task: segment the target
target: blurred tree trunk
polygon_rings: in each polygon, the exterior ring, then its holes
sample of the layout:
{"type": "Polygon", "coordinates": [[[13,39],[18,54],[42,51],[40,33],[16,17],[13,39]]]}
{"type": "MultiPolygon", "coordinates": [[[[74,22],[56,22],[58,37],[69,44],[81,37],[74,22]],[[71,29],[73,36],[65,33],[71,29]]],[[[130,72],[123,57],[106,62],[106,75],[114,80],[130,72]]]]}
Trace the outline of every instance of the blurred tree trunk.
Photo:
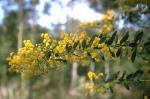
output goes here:
{"type": "Polygon", "coordinates": [[[35,6],[36,4],[36,0],[31,0],[31,5],[32,3],[31,10],[31,14],[30,12],[31,18],[31,22],[32,20],[31,25],[31,31],[30,38],[33,43],[35,38],[35,33],[36,29],[35,31],[36,18],[36,11],[35,6]]]}
{"type": "MultiPolygon", "coordinates": [[[[74,98],[72,99],[76,99],[78,93],[77,92],[76,88],[76,84],[78,76],[77,70],[78,68],[78,64],[79,63],[75,62],[73,63],[72,64],[71,77],[71,83],[70,90],[70,94],[74,96],[74,98]]],[[[70,18],[69,14],[67,17],[66,30],[68,33],[74,33],[75,31],[75,26],[74,28],[75,21],[71,18],[70,18]]],[[[68,4],[68,7],[69,5],[72,11],[73,9],[73,3],[71,0],[68,4]]]]}
{"type": "MultiPolygon", "coordinates": [[[[18,3],[19,8],[18,17],[18,51],[20,47],[21,49],[22,45],[22,40],[24,29],[24,19],[23,4],[23,0],[19,0],[18,3]]],[[[28,83],[27,85],[28,81],[24,78],[24,74],[22,72],[21,77],[21,90],[20,88],[21,92],[20,90],[20,95],[17,97],[23,99],[28,99],[29,94],[28,89],[28,85],[27,87],[28,83]]]]}
{"type": "Polygon", "coordinates": [[[24,21],[23,8],[23,0],[19,0],[19,7],[18,20],[18,49],[22,47],[22,39],[24,28],[24,21]]]}
{"type": "Polygon", "coordinates": [[[110,74],[109,61],[107,58],[104,64],[105,72],[106,75],[105,80],[106,82],[109,78],[110,74]]]}
{"type": "Polygon", "coordinates": [[[71,87],[73,87],[75,82],[76,82],[78,75],[77,73],[78,63],[74,62],[72,65],[72,71],[71,72],[72,74],[71,87]]]}

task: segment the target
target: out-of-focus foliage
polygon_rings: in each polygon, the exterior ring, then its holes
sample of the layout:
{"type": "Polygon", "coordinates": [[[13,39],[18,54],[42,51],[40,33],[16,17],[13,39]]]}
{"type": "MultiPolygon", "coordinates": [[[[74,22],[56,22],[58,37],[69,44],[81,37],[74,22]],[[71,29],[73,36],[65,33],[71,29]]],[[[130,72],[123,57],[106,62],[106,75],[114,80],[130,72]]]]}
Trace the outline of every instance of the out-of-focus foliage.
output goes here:
{"type": "MultiPolygon", "coordinates": [[[[6,58],[11,51],[14,51],[9,58],[10,63],[11,67],[9,70],[23,73],[30,77],[30,84],[27,86],[29,87],[30,99],[62,99],[62,97],[65,99],[75,98],[84,99],[110,98],[119,99],[128,99],[129,97],[135,99],[140,99],[144,97],[146,99],[149,97],[150,88],[149,84],[150,76],[150,58],[149,51],[150,47],[149,30],[149,14],[145,5],[140,5],[136,3],[132,5],[125,3],[122,5],[118,2],[122,2],[125,0],[121,0],[117,2],[114,0],[89,0],[92,8],[99,12],[105,12],[104,17],[101,21],[89,22],[85,22],[80,24],[78,29],[74,29],[78,26],[75,24],[72,26],[73,21],[70,20],[66,23],[67,31],[76,31],[75,34],[71,33],[62,33],[61,38],[59,38],[59,34],[53,34],[56,36],[51,36],[48,34],[42,34],[42,38],[38,38],[41,36],[37,33],[47,33],[48,30],[37,25],[29,24],[27,19],[34,19],[33,15],[34,7],[40,2],[34,3],[30,3],[39,0],[23,0],[25,9],[24,10],[25,19],[23,20],[25,23],[23,39],[27,39],[31,38],[32,40],[26,40],[22,43],[25,45],[16,52],[17,48],[18,16],[18,10],[11,11],[8,6],[3,7],[5,8],[6,16],[0,28],[0,65],[0,84],[2,84],[0,87],[0,92],[6,90],[9,94],[7,97],[15,99],[20,91],[20,77],[16,76],[14,72],[8,72],[8,64],[6,58]],[[72,67],[71,65],[75,62],[77,62],[79,66],[77,70],[78,78],[75,83],[75,87],[72,88],[71,81],[71,71],[72,67]],[[118,24],[115,22],[119,20],[120,16],[122,21],[123,19],[125,23],[131,22],[133,27],[133,30],[125,27],[124,30],[117,30],[118,24]],[[110,69],[109,73],[105,73],[105,65],[108,64],[108,68],[110,69]],[[134,29],[137,24],[140,31],[133,31],[134,29]],[[140,9],[134,10],[138,5],[140,9]],[[123,6],[127,4],[129,9],[123,6]],[[115,11],[109,10],[107,9],[115,9],[115,11]],[[10,94],[12,88],[13,95],[10,94]],[[31,35],[35,36],[34,40],[31,35]],[[118,19],[118,11],[120,15],[118,19]],[[83,94],[87,92],[86,96],[83,94]],[[117,8],[121,8],[121,11],[117,8]],[[33,28],[35,30],[33,34],[33,28]],[[53,37],[57,36],[57,38],[53,37]]],[[[48,11],[51,3],[47,2],[45,6],[44,13],[50,14],[48,11]]],[[[56,33],[60,31],[61,24],[55,25],[56,33]]],[[[8,3],[15,6],[17,2],[13,4],[13,0],[8,0],[8,3]]],[[[52,2],[56,0],[51,0],[52,2]]],[[[147,0],[143,0],[144,2],[147,0]]]]}
{"type": "Polygon", "coordinates": [[[117,9],[118,7],[117,2],[116,4],[115,0],[87,0],[90,2],[90,6],[94,9],[99,12],[100,11],[107,11],[109,9],[117,9]]]}
{"type": "Polygon", "coordinates": [[[137,11],[142,11],[143,10],[144,11],[145,10],[149,11],[150,9],[150,1],[148,0],[117,0],[118,4],[119,2],[120,7],[124,8],[124,10],[129,11],[131,11],[133,7],[136,7],[138,5],[139,8],[142,8],[137,11]],[[147,6],[144,10],[144,6],[144,5],[147,6]],[[142,7],[142,5],[143,5],[143,6],[142,7]]]}
{"type": "Polygon", "coordinates": [[[89,34],[91,33],[96,34],[102,33],[106,35],[110,35],[111,32],[115,30],[115,24],[114,26],[115,22],[115,18],[116,18],[114,15],[114,11],[109,9],[110,10],[107,10],[103,16],[102,20],[100,21],[89,22],[85,22],[81,23],[78,27],[78,30],[76,31],[80,32],[85,31],[89,34]]]}
{"type": "Polygon", "coordinates": [[[148,21],[150,17],[149,16],[150,12],[149,14],[150,8],[150,1],[148,0],[117,0],[115,1],[119,4],[119,8],[120,8],[122,12],[122,16],[125,21],[125,23],[131,23],[135,26],[142,29],[148,29],[150,25],[150,22],[148,21]]]}
{"type": "MultiPolygon", "coordinates": [[[[149,49],[150,41],[147,37],[146,40],[143,40],[143,35],[144,35],[143,31],[138,31],[134,37],[134,38],[130,40],[130,35],[128,31],[124,34],[120,36],[115,30],[110,36],[111,31],[113,31],[113,28],[110,29],[110,26],[105,26],[106,23],[109,24],[109,21],[113,19],[112,11],[108,11],[104,17],[103,19],[105,24],[102,26],[101,30],[98,35],[94,35],[90,37],[84,32],[79,33],[79,35],[77,34],[62,33],[62,39],[58,40],[58,41],[54,39],[51,35],[46,34],[42,34],[41,37],[43,38],[43,42],[42,43],[34,44],[29,40],[25,40],[24,42],[24,46],[16,53],[10,53],[10,57],[8,58],[10,67],[13,71],[25,74],[25,76],[30,77],[36,75],[41,75],[49,72],[54,69],[55,70],[59,69],[67,64],[79,63],[87,66],[91,65],[89,63],[93,62],[98,63],[104,61],[112,62],[112,63],[119,60],[124,57],[124,58],[128,59],[133,62],[134,62],[137,56],[142,58],[141,59],[143,64],[149,64],[150,57],[149,49]],[[145,58],[143,59],[142,59],[143,56],[145,58]]],[[[104,74],[102,73],[96,74],[93,72],[88,72],[88,77],[90,81],[86,83],[85,87],[90,90],[89,94],[92,94],[96,92],[102,94],[106,93],[107,90],[111,90],[113,93],[113,91],[112,87],[116,84],[122,84],[128,89],[130,89],[130,84],[145,84],[145,82],[149,82],[149,78],[146,74],[150,73],[146,71],[145,71],[143,67],[142,67],[133,73],[126,73],[126,71],[114,73],[110,75],[108,79],[104,79],[106,78],[108,74],[104,74]]],[[[148,95],[146,90],[144,90],[144,94],[148,95]]]]}

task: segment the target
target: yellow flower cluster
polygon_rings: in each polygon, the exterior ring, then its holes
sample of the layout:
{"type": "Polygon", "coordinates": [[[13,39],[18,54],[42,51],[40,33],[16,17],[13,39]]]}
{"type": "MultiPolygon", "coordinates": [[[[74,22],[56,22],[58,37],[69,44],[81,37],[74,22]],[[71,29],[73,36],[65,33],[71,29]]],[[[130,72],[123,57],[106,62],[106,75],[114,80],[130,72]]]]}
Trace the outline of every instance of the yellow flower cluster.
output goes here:
{"type": "Polygon", "coordinates": [[[94,73],[95,72],[89,71],[87,75],[88,75],[89,80],[92,81],[99,79],[99,77],[94,73]]]}
{"type": "MultiPolygon", "coordinates": [[[[110,54],[109,49],[110,48],[106,45],[108,44],[102,43],[100,42],[100,38],[99,37],[95,37],[95,38],[91,46],[91,48],[99,48],[102,53],[107,55],[110,54]]],[[[94,59],[98,61],[96,62],[99,62],[99,58],[97,56],[100,54],[97,52],[91,52],[92,58],[94,58],[94,59]]]]}
{"type": "Polygon", "coordinates": [[[95,60],[96,62],[100,62],[100,60],[99,53],[96,51],[92,51],[91,54],[91,58],[95,60]]]}
{"type": "Polygon", "coordinates": [[[59,53],[60,54],[66,51],[66,46],[73,46],[74,43],[78,42],[78,38],[77,34],[76,34],[62,33],[62,37],[63,39],[59,41],[58,40],[58,44],[54,50],[55,53],[59,53]]]}
{"type": "Polygon", "coordinates": [[[101,33],[103,33],[107,34],[111,32],[112,32],[113,28],[112,22],[114,18],[114,14],[113,10],[108,10],[104,16],[103,17],[103,25],[101,29],[100,30],[101,33]]]}
{"type": "Polygon", "coordinates": [[[102,43],[97,46],[100,48],[101,48],[101,52],[104,54],[110,54],[109,51],[109,47],[106,45],[108,44],[102,43]]]}
{"type": "Polygon", "coordinates": [[[24,43],[24,47],[20,48],[18,51],[18,53],[14,54],[14,53],[12,54],[11,52],[9,59],[8,57],[10,67],[13,71],[20,72],[24,73],[26,77],[27,76],[30,76],[35,75],[35,74],[37,70],[38,62],[42,60],[45,54],[44,53],[43,49],[41,45],[33,45],[30,40],[24,40],[23,43],[24,43]]]}
{"type": "Polygon", "coordinates": [[[10,60],[9,65],[11,65],[11,69],[12,69],[16,72],[18,72],[16,73],[20,72],[20,68],[21,69],[19,65],[20,63],[20,56],[16,55],[12,55],[14,54],[12,52],[10,55],[10,58],[8,58],[8,61],[11,57],[11,62],[10,60]]]}
{"type": "Polygon", "coordinates": [[[98,26],[99,25],[99,21],[89,22],[86,21],[84,22],[79,25],[79,29],[83,29],[85,26],[93,27],[91,28],[98,26]]]}
{"type": "Polygon", "coordinates": [[[102,29],[102,32],[108,34],[109,33],[113,30],[113,26],[110,24],[108,23],[104,25],[102,29]]]}
{"type": "Polygon", "coordinates": [[[53,39],[52,41],[52,36],[47,33],[42,33],[41,36],[43,39],[43,43],[44,43],[46,47],[50,45],[51,42],[52,44],[53,39]]]}
{"type": "Polygon", "coordinates": [[[97,47],[98,48],[100,42],[100,38],[99,37],[95,37],[95,38],[91,46],[92,48],[96,48],[97,47]]]}
{"type": "Polygon", "coordinates": [[[88,42],[90,39],[86,32],[82,32],[79,37],[79,42],[82,43],[84,39],[85,40],[88,42]]]}
{"type": "Polygon", "coordinates": [[[81,65],[84,66],[89,66],[90,62],[90,60],[87,54],[87,50],[84,50],[83,54],[81,56],[81,65]]]}
{"type": "Polygon", "coordinates": [[[94,81],[99,80],[103,77],[103,73],[99,73],[98,75],[91,71],[89,71],[87,75],[89,80],[91,81],[86,83],[85,84],[85,88],[89,90],[91,94],[92,93],[96,93],[95,92],[101,93],[105,93],[104,92],[106,89],[102,86],[97,85],[99,84],[94,83],[94,81]]]}
{"type": "Polygon", "coordinates": [[[108,10],[107,10],[105,14],[102,16],[102,20],[100,21],[88,22],[84,22],[80,24],[78,29],[81,30],[83,30],[87,28],[88,27],[89,28],[93,28],[91,29],[95,28],[95,32],[96,31],[100,33],[104,33],[103,34],[107,35],[111,34],[109,33],[112,32],[114,28],[113,23],[114,25],[114,20],[113,22],[114,18],[115,20],[114,11],[110,9],[108,10]],[[102,28],[98,29],[96,29],[100,26],[102,28]]]}
{"type": "Polygon", "coordinates": [[[48,60],[47,61],[49,68],[50,69],[56,69],[54,70],[59,69],[63,67],[64,67],[65,64],[62,62],[60,61],[64,59],[63,58],[54,56],[50,56],[48,60]],[[59,61],[58,62],[58,60],[59,60],[59,61]]]}
{"type": "Polygon", "coordinates": [[[96,89],[96,87],[94,83],[90,83],[88,82],[86,83],[85,84],[85,88],[88,89],[92,90],[96,89]]]}
{"type": "Polygon", "coordinates": [[[103,16],[103,20],[107,22],[108,21],[112,21],[114,17],[114,13],[113,10],[107,10],[106,15],[103,16]]]}
{"type": "MultiPolygon", "coordinates": [[[[19,49],[17,53],[11,53],[9,59],[9,65],[12,67],[10,67],[13,71],[25,73],[23,74],[30,76],[39,74],[43,73],[42,74],[49,69],[54,69],[58,67],[61,67],[61,64],[65,64],[63,63],[66,62],[72,63],[76,62],[80,63],[85,66],[89,65],[90,61],[94,59],[96,63],[97,62],[100,62],[100,53],[105,54],[110,54],[108,45],[100,42],[100,38],[99,37],[95,37],[95,38],[93,41],[91,46],[89,46],[91,38],[85,33],[87,32],[81,32],[80,36],[76,34],[62,33],[62,39],[61,39],[57,42],[47,33],[41,35],[43,43],[35,44],[35,45],[29,40],[25,40],[23,41],[24,45],[23,47],[19,49]],[[84,42],[83,41],[87,42],[86,43],[86,47],[85,48],[81,48],[84,46],[84,42]],[[77,44],[77,45],[75,48],[74,46],[77,44]]],[[[89,79],[91,80],[98,79],[98,75],[97,77],[96,74],[89,72],[89,79]]]]}

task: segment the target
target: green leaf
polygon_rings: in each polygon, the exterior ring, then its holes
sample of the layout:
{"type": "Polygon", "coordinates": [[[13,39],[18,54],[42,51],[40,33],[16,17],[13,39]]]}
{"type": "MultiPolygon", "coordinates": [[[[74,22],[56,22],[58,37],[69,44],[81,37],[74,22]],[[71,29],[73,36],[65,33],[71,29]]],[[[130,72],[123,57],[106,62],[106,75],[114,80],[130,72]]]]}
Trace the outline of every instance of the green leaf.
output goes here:
{"type": "Polygon", "coordinates": [[[141,76],[144,72],[143,71],[139,69],[140,70],[137,70],[134,74],[134,76],[141,76]]]}
{"type": "Polygon", "coordinates": [[[122,75],[119,79],[119,81],[123,81],[126,74],[126,71],[124,71],[122,75]]]}
{"type": "Polygon", "coordinates": [[[130,80],[130,79],[135,77],[134,74],[131,74],[127,75],[126,79],[129,80],[130,80]]]}
{"type": "Polygon", "coordinates": [[[150,54],[150,40],[144,43],[144,49],[145,47],[146,52],[150,54]]]}
{"type": "Polygon", "coordinates": [[[67,60],[63,59],[56,59],[54,60],[62,62],[67,63],[67,60]]]}
{"type": "Polygon", "coordinates": [[[118,72],[114,74],[114,78],[117,79],[119,75],[120,71],[118,71],[118,72]]]}
{"type": "Polygon", "coordinates": [[[138,70],[134,73],[127,75],[126,79],[128,80],[133,79],[138,76],[140,76],[145,72],[143,71],[139,69],[140,70],[138,70]]]}
{"type": "Polygon", "coordinates": [[[143,31],[140,31],[135,37],[134,41],[137,42],[139,39],[140,41],[143,36],[143,31]]]}
{"type": "Polygon", "coordinates": [[[112,86],[109,86],[110,92],[113,93],[114,92],[112,86]]]}
{"type": "Polygon", "coordinates": [[[119,36],[118,38],[118,35],[116,35],[115,40],[115,44],[117,44],[118,40],[119,36]]]}
{"type": "Polygon", "coordinates": [[[128,90],[130,89],[129,85],[126,83],[124,83],[125,88],[128,90]]]}
{"type": "Polygon", "coordinates": [[[110,47],[109,49],[110,54],[111,52],[112,57],[115,57],[115,53],[111,51],[110,47]]]}
{"type": "Polygon", "coordinates": [[[52,52],[50,51],[48,51],[46,57],[49,58],[50,57],[52,52]]]}
{"type": "Polygon", "coordinates": [[[93,35],[89,43],[89,46],[91,46],[95,38],[96,36],[97,38],[97,35],[93,35]]]}
{"type": "Polygon", "coordinates": [[[105,61],[105,58],[103,54],[100,54],[100,57],[103,58],[101,59],[105,61]]]}
{"type": "Polygon", "coordinates": [[[131,60],[133,63],[136,57],[137,52],[137,48],[134,48],[131,55],[131,60]]]}
{"type": "Polygon", "coordinates": [[[108,81],[112,81],[117,79],[119,75],[120,71],[116,72],[118,73],[111,74],[109,78],[108,77],[108,81]]]}
{"type": "Polygon", "coordinates": [[[102,43],[106,41],[106,37],[104,36],[100,38],[100,42],[98,43],[102,43]]]}
{"type": "Polygon", "coordinates": [[[73,46],[73,49],[76,49],[77,45],[78,47],[79,42],[75,42],[73,46]]]}
{"type": "Polygon", "coordinates": [[[120,56],[122,51],[121,47],[117,50],[116,55],[118,58],[120,56]]]}
{"type": "Polygon", "coordinates": [[[101,38],[105,35],[102,34],[99,34],[98,37],[101,38]]]}
{"type": "Polygon", "coordinates": [[[111,37],[107,42],[108,45],[111,45],[113,42],[117,34],[117,31],[115,31],[111,37]]]}
{"type": "Polygon", "coordinates": [[[130,47],[134,47],[137,46],[137,43],[130,43],[129,45],[130,47]]]}
{"type": "Polygon", "coordinates": [[[85,49],[87,45],[86,40],[83,40],[82,44],[82,48],[85,49]]]}
{"type": "Polygon", "coordinates": [[[72,46],[68,45],[66,47],[67,52],[70,52],[72,50],[72,46]]]}
{"type": "Polygon", "coordinates": [[[120,42],[120,44],[121,44],[127,40],[129,36],[129,32],[126,32],[126,33],[122,38],[120,42]]]}

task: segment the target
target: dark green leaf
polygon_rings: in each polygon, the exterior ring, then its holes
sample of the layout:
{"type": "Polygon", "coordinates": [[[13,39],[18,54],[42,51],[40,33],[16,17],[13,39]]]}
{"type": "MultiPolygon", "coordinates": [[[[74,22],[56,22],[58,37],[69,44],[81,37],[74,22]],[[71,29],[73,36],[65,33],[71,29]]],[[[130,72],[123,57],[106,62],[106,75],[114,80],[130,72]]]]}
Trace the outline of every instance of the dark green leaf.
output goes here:
{"type": "Polygon", "coordinates": [[[150,54],[150,41],[148,41],[144,43],[144,47],[146,51],[146,52],[150,54]]]}
{"type": "Polygon", "coordinates": [[[98,37],[101,38],[103,37],[103,34],[99,34],[98,37]]]}
{"type": "Polygon", "coordinates": [[[143,71],[139,69],[140,70],[137,70],[134,74],[134,76],[141,76],[144,72],[143,71]]]}
{"type": "Polygon", "coordinates": [[[150,69],[146,72],[149,74],[150,74],[150,69]]]}
{"type": "Polygon", "coordinates": [[[73,49],[76,49],[77,45],[78,47],[79,42],[76,42],[75,44],[74,42],[73,49]]]}
{"type": "Polygon", "coordinates": [[[51,51],[48,51],[47,56],[45,57],[49,58],[51,55],[51,51]]]}
{"type": "Polygon", "coordinates": [[[72,46],[68,45],[66,47],[67,52],[70,52],[72,50],[72,46]]]}
{"type": "Polygon", "coordinates": [[[114,92],[112,87],[110,86],[109,88],[112,94],[114,92]]]}
{"type": "Polygon", "coordinates": [[[134,41],[137,42],[139,39],[140,41],[143,36],[143,31],[140,31],[135,37],[134,41]]]}
{"type": "Polygon", "coordinates": [[[124,71],[122,75],[119,79],[119,81],[123,81],[126,74],[126,71],[124,71]]]}
{"type": "Polygon", "coordinates": [[[117,79],[120,72],[119,70],[115,75],[114,73],[114,78],[117,79]]]}
{"type": "Polygon", "coordinates": [[[118,35],[116,35],[115,42],[116,45],[118,41],[118,35]]]}
{"type": "Polygon", "coordinates": [[[58,54],[57,52],[55,55],[56,57],[60,55],[58,54]]]}
{"type": "Polygon", "coordinates": [[[106,41],[106,37],[105,36],[101,38],[100,37],[100,42],[98,43],[102,43],[106,41]]]}
{"type": "Polygon", "coordinates": [[[82,44],[82,48],[85,49],[87,45],[86,40],[83,40],[82,44]]]}
{"type": "Polygon", "coordinates": [[[101,60],[105,60],[105,58],[103,54],[102,54],[99,56],[103,59],[101,60]]]}
{"type": "Polygon", "coordinates": [[[131,61],[134,62],[135,58],[136,58],[137,48],[133,48],[135,49],[132,51],[131,57],[131,61]]]}
{"type": "Polygon", "coordinates": [[[110,54],[111,52],[112,57],[115,57],[115,53],[111,51],[110,47],[109,49],[110,54]]]}
{"type": "Polygon", "coordinates": [[[118,71],[118,72],[111,75],[110,76],[108,79],[108,81],[112,81],[117,79],[119,75],[120,71],[118,71]]]}
{"type": "Polygon", "coordinates": [[[146,42],[145,41],[144,46],[146,46],[150,45],[150,40],[146,42]]]}
{"type": "Polygon", "coordinates": [[[54,60],[66,63],[68,61],[64,59],[56,59],[54,60]]]}
{"type": "Polygon", "coordinates": [[[124,83],[125,88],[128,90],[130,89],[128,84],[126,83],[124,83]]]}
{"type": "Polygon", "coordinates": [[[129,45],[130,47],[134,47],[137,46],[137,43],[130,43],[129,45]]]}
{"type": "Polygon", "coordinates": [[[117,32],[116,30],[111,37],[107,42],[108,45],[111,45],[113,42],[116,36],[117,32]]]}
{"type": "Polygon", "coordinates": [[[120,42],[120,44],[121,44],[127,40],[129,36],[129,32],[126,32],[126,33],[122,38],[120,42]]]}
{"type": "Polygon", "coordinates": [[[143,71],[139,69],[140,70],[138,70],[134,73],[127,75],[126,79],[129,80],[134,78],[138,76],[140,76],[145,72],[143,71]]]}
{"type": "Polygon", "coordinates": [[[121,50],[122,51],[121,47],[117,50],[116,55],[118,58],[121,54],[121,50]]]}
{"type": "Polygon", "coordinates": [[[97,35],[93,35],[89,43],[89,46],[91,46],[94,40],[97,35]]]}
{"type": "Polygon", "coordinates": [[[126,78],[127,80],[131,80],[130,79],[135,77],[134,74],[129,74],[126,78]]]}

